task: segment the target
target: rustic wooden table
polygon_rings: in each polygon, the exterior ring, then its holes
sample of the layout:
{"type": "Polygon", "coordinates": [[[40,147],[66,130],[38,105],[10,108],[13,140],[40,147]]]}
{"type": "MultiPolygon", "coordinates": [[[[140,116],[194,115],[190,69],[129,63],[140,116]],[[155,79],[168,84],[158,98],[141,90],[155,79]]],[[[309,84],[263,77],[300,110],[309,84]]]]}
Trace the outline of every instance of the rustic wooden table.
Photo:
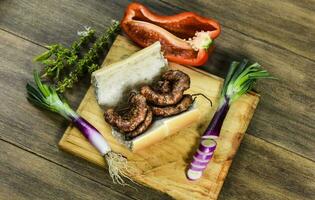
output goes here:
{"type": "MultiPolygon", "coordinates": [[[[315,132],[315,89],[312,79],[315,73],[315,1],[298,1],[291,0],[275,1],[251,0],[252,1],[237,0],[233,1],[219,0],[182,1],[178,0],[164,1],[142,1],[155,11],[164,14],[172,14],[189,10],[218,20],[222,26],[222,34],[216,42],[217,47],[214,54],[204,69],[223,78],[231,60],[247,57],[260,63],[279,80],[273,81],[262,81],[255,87],[262,97],[253,119],[233,163],[220,195],[219,199],[315,199],[315,141],[312,137],[315,132]]],[[[32,62],[32,58],[45,50],[45,45],[58,42],[68,46],[76,37],[76,31],[87,25],[101,31],[107,27],[112,19],[121,19],[124,10],[129,1],[125,0],[116,1],[94,0],[86,1],[62,0],[41,1],[31,0],[1,0],[0,5],[0,99],[0,199],[156,199],[171,199],[166,195],[145,187],[137,186],[138,192],[131,188],[113,185],[108,174],[101,169],[87,162],[59,150],[57,144],[67,125],[66,121],[51,113],[42,111],[30,105],[25,99],[25,84],[32,79],[32,70],[37,64],[32,62]]],[[[78,106],[89,84],[88,79],[66,94],[73,107],[78,106]]]]}

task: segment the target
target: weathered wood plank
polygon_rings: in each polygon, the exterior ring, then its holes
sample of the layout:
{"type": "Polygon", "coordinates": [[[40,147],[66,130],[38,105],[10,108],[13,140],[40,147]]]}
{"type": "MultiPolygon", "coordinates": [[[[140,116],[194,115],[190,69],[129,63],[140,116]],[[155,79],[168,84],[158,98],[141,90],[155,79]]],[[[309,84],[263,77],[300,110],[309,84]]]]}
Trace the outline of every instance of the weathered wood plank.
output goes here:
{"type": "MultiPolygon", "coordinates": [[[[310,110],[313,110],[315,99],[315,87],[312,83],[312,78],[311,74],[315,74],[315,62],[295,54],[285,49],[276,47],[267,43],[255,39],[228,28],[224,28],[221,35],[216,42],[217,47],[214,54],[204,69],[211,73],[224,76],[229,62],[235,59],[240,59],[244,57],[254,60],[262,64],[272,75],[278,79],[273,81],[268,80],[264,80],[259,83],[256,88],[261,94],[262,100],[260,103],[249,128],[249,133],[307,157],[315,161],[315,141],[312,135],[315,129],[315,113],[310,110]]],[[[167,14],[182,12],[183,10],[174,6],[170,6],[152,2],[150,5],[156,12],[167,14]]],[[[180,5],[195,4],[186,1],[180,5]]],[[[191,5],[190,10],[197,9],[191,5]]],[[[202,8],[206,9],[206,5],[202,8]]],[[[308,51],[312,52],[309,48],[308,51]]],[[[200,12],[201,14],[206,12],[200,12]]]]}
{"type": "MultiPolygon", "coordinates": [[[[222,34],[217,41],[217,49],[205,68],[209,72],[221,76],[225,75],[229,61],[243,57],[248,57],[263,64],[279,81],[262,81],[257,88],[262,94],[262,100],[249,130],[251,134],[276,144],[314,160],[314,139],[311,135],[314,131],[315,114],[311,111],[315,101],[314,85],[311,77],[314,72],[315,62],[297,55],[285,49],[276,47],[267,43],[255,39],[239,32],[246,28],[244,22],[238,23],[236,18],[231,11],[222,11],[224,7],[232,9],[229,4],[218,2],[214,3],[207,1],[193,3],[185,1],[181,6],[190,5],[189,10],[197,11],[201,14],[212,16],[222,21],[221,23],[239,27],[244,29],[236,31],[224,26],[222,34]],[[213,15],[210,10],[216,8],[213,15]]],[[[37,1],[26,1],[1,1],[0,6],[0,11],[3,15],[0,21],[0,27],[44,45],[54,42],[60,42],[69,45],[76,37],[75,33],[85,25],[90,25],[101,31],[108,25],[111,18],[120,19],[126,6],[129,1],[108,1],[92,0],[86,5],[80,1],[64,1],[60,3],[56,0],[47,2],[43,4],[37,1]]],[[[182,9],[159,1],[146,2],[154,11],[165,14],[173,14],[183,11],[182,9]]],[[[309,14],[308,10],[312,10],[312,6],[306,6],[295,1],[295,5],[291,1],[288,12],[297,7],[297,16],[292,16],[295,24],[298,17],[309,14]],[[300,10],[305,8],[306,14],[301,14],[300,10]]],[[[253,13],[247,9],[249,4],[245,2],[235,7],[237,16],[242,13],[246,16],[253,13]]],[[[261,40],[277,40],[267,32],[260,32],[259,37],[269,37],[261,40]]],[[[267,21],[263,21],[262,26],[269,20],[269,12],[258,17],[265,17],[267,21]]],[[[306,51],[311,53],[312,49],[303,43],[302,47],[306,51]]],[[[76,100],[76,105],[83,94],[81,89],[76,100]]],[[[281,22],[288,26],[290,20],[286,18],[281,22]]],[[[248,24],[253,27],[260,25],[257,21],[251,21],[254,25],[248,24]]],[[[272,9],[280,3],[276,2],[269,5],[272,9]]],[[[256,5],[251,5],[254,10],[260,9],[256,5]]],[[[278,35],[290,37],[280,31],[278,35]]],[[[312,40],[309,35],[308,40],[303,36],[303,41],[312,40]]],[[[277,26],[272,30],[277,34],[277,26]]],[[[257,5],[266,5],[257,1],[257,5]]],[[[247,18],[242,17],[242,22],[247,18]]],[[[298,30],[292,30],[291,34],[298,30]]],[[[286,8],[280,7],[281,11],[286,8]]],[[[279,16],[280,20],[285,17],[279,16]]],[[[310,20],[308,16],[306,21],[310,20]]]]}
{"type": "Polygon", "coordinates": [[[234,43],[222,43],[218,44],[217,53],[223,56],[212,57],[214,60],[223,60],[227,58],[236,58],[247,57],[258,62],[274,76],[278,80],[262,80],[256,85],[256,89],[261,95],[261,100],[250,126],[248,132],[258,137],[278,145],[309,158],[315,161],[315,140],[312,136],[315,129],[315,113],[311,110],[314,110],[315,94],[315,86],[313,82],[311,74],[315,74],[314,62],[302,58],[282,49],[276,48],[262,42],[257,42],[233,31],[226,30],[221,36],[229,41],[234,40],[234,43]]]}
{"type": "MultiPolygon", "coordinates": [[[[0,88],[1,92],[0,117],[0,138],[30,151],[45,158],[61,165],[77,173],[101,183],[103,186],[124,194],[134,199],[168,199],[166,195],[145,187],[135,185],[139,192],[132,188],[114,185],[108,173],[104,170],[67,154],[59,150],[57,146],[58,142],[68,123],[60,117],[52,113],[38,109],[27,102],[25,92],[25,84],[32,79],[32,73],[34,66],[32,63],[32,58],[43,50],[43,48],[4,32],[0,30],[0,52],[2,52],[0,56],[0,88]]],[[[74,92],[67,95],[71,105],[76,105],[85,91],[85,89],[78,90],[79,85],[74,92]]],[[[110,199],[110,192],[107,197],[110,199]]]]}
{"type": "Polygon", "coordinates": [[[315,193],[315,163],[273,145],[269,144],[262,140],[248,134],[246,134],[243,140],[239,150],[233,162],[219,198],[223,200],[227,199],[234,200],[262,199],[287,200],[298,200],[296,199],[310,200],[314,199],[315,193]]]}
{"type": "MultiPolygon", "coordinates": [[[[314,61],[315,41],[312,36],[315,34],[314,20],[315,4],[310,1],[296,1],[292,0],[278,1],[262,1],[258,0],[250,1],[238,0],[232,2],[225,0],[204,1],[206,0],[190,1],[177,0],[169,2],[163,1],[164,3],[156,1],[139,1],[151,6],[156,11],[166,14],[173,14],[180,11],[187,10],[196,12],[208,17],[212,17],[221,22],[223,29],[232,29],[249,36],[288,50],[314,61]],[[170,5],[172,9],[163,9],[165,4],[170,5]]],[[[71,36],[66,30],[71,29],[78,30],[84,25],[90,25],[94,27],[101,27],[108,23],[111,18],[121,18],[125,6],[130,2],[124,0],[119,2],[94,0],[86,4],[80,1],[62,1],[61,3],[57,0],[48,2],[44,5],[38,1],[28,1],[20,0],[18,1],[4,1],[0,9],[1,13],[4,13],[1,25],[15,32],[24,34],[34,39],[33,35],[37,34],[36,40],[46,38],[42,42],[46,43],[54,42],[55,37],[53,33],[66,33],[59,36],[61,42],[71,41],[71,36]],[[49,26],[50,31],[45,30],[48,22],[57,26],[49,26]],[[34,25],[40,28],[34,31],[30,25],[34,25]],[[64,23],[65,20],[70,23],[64,23]],[[48,32],[48,34],[43,33],[48,32]]]]}
{"type": "Polygon", "coordinates": [[[133,199],[125,195],[114,191],[95,181],[89,179],[55,164],[6,142],[0,140],[0,152],[1,150],[0,159],[0,199],[48,199],[105,199],[116,200],[129,199],[133,199]]]}
{"type": "Polygon", "coordinates": [[[232,29],[249,36],[288,50],[314,61],[315,51],[315,41],[313,35],[315,35],[315,19],[314,15],[315,11],[315,2],[306,0],[301,1],[289,0],[276,1],[268,0],[267,1],[257,0],[246,1],[242,0],[236,0],[232,1],[226,0],[214,0],[210,1],[204,0],[191,1],[179,0],[168,1],[162,0],[164,2],[175,7],[187,10],[188,11],[193,10],[205,16],[212,17],[218,20],[223,26],[223,31],[226,29],[232,29]]]}
{"type": "MultiPolygon", "coordinates": [[[[226,0],[205,1],[205,0],[192,1],[174,0],[170,2],[162,0],[165,4],[155,1],[139,1],[151,6],[157,11],[166,14],[173,14],[177,12],[185,10],[194,11],[203,15],[217,19],[222,25],[223,29],[232,29],[249,36],[286,49],[304,57],[314,60],[315,45],[315,41],[312,36],[315,34],[314,20],[315,4],[310,1],[296,1],[292,0],[278,1],[262,1],[258,0],[250,1],[239,0],[231,2],[226,0]],[[171,5],[172,10],[162,9],[166,4],[171,5]]],[[[99,28],[107,24],[112,17],[120,19],[123,13],[124,8],[130,2],[125,0],[116,2],[95,0],[91,1],[87,4],[81,1],[51,1],[44,4],[38,1],[30,1],[20,0],[18,1],[3,1],[0,10],[3,15],[1,26],[7,27],[14,32],[25,34],[36,40],[45,38],[42,42],[47,43],[54,42],[55,37],[53,33],[68,33],[59,35],[60,42],[66,42],[71,41],[72,37],[67,30],[72,29],[77,30],[84,25],[89,25],[99,28]],[[31,31],[30,24],[40,28],[31,31]],[[50,31],[45,30],[48,23],[57,26],[48,26],[50,31]],[[38,36],[34,38],[32,34],[37,34],[38,36]]]]}
{"type": "Polygon", "coordinates": [[[79,1],[66,1],[54,0],[45,2],[34,0],[29,1],[27,0],[19,0],[15,1],[0,1],[0,12],[1,14],[0,27],[15,33],[43,45],[53,43],[70,44],[77,36],[76,34],[78,30],[82,30],[84,26],[90,26],[99,31],[104,30],[113,18],[118,19],[122,16],[122,12],[116,12],[122,10],[122,8],[118,9],[112,1],[108,1],[94,0],[87,3],[83,0],[79,1]]]}
{"type": "MultiPolygon", "coordinates": [[[[168,197],[144,188],[142,188],[137,192],[127,187],[112,186],[109,176],[103,170],[88,163],[82,160],[62,152],[57,149],[57,144],[67,124],[64,120],[48,112],[43,112],[32,106],[25,100],[25,91],[24,87],[26,82],[32,79],[31,74],[33,67],[31,59],[44,49],[21,39],[15,37],[0,30],[0,51],[2,52],[0,62],[0,87],[1,91],[0,118],[0,138],[30,151],[47,159],[60,164],[70,171],[66,173],[72,173],[70,170],[96,181],[114,190],[119,191],[133,198],[140,199],[167,199],[168,197]]],[[[299,196],[295,199],[306,199],[314,193],[314,164],[308,160],[295,155],[280,148],[277,148],[253,137],[247,136],[241,146],[235,162],[232,167],[221,193],[221,199],[247,199],[259,197],[272,197],[273,191],[279,194],[279,190],[285,193],[287,192],[294,197],[299,196]],[[269,186],[273,182],[271,190],[269,186]],[[256,178],[260,181],[255,182],[256,178]],[[284,170],[285,173],[280,173],[284,170]]],[[[77,97],[82,94],[75,90],[75,94],[71,95],[70,102],[72,105],[76,104],[81,100],[77,97]]],[[[4,193],[11,191],[6,187],[1,187],[4,193]]],[[[24,155],[18,154],[22,156],[15,159],[23,161],[24,155]]],[[[19,182],[16,182],[15,187],[22,187],[19,182]]],[[[281,194],[279,198],[285,199],[281,194]]],[[[1,170],[4,165],[0,165],[1,170]]],[[[33,196],[28,199],[36,198],[33,196]]],[[[45,177],[44,173],[41,177],[45,177]]],[[[15,194],[18,199],[18,194],[15,194]]]]}
{"type": "MultiPolygon", "coordinates": [[[[254,134],[264,139],[278,144],[311,158],[314,151],[314,143],[311,136],[314,129],[311,122],[315,119],[311,111],[314,107],[314,86],[311,81],[312,72],[306,70],[314,70],[314,63],[301,58],[282,49],[251,39],[232,30],[224,29],[223,33],[217,43],[218,47],[215,56],[209,63],[226,68],[228,60],[250,55],[251,59],[256,59],[257,50],[259,61],[265,60],[263,64],[269,68],[282,82],[266,90],[265,82],[261,84],[258,89],[264,91],[262,101],[250,129],[254,134]],[[301,88],[296,94],[296,88],[301,88]]],[[[1,69],[0,78],[1,94],[0,137],[10,141],[17,145],[35,152],[83,175],[98,181],[105,185],[111,184],[103,180],[110,179],[102,170],[72,156],[59,152],[56,146],[67,123],[54,115],[39,111],[26,103],[24,96],[24,84],[31,79],[32,57],[44,50],[36,47],[31,44],[22,42],[14,43],[0,32],[2,45],[0,63],[1,69]],[[6,47],[12,48],[9,52],[6,47]],[[7,41],[4,46],[3,41],[7,41]],[[28,117],[32,113],[32,118],[28,117]],[[38,127],[40,123],[42,127],[38,127]]],[[[121,15],[122,8],[110,6],[116,4],[125,6],[125,3],[105,3],[101,1],[89,1],[89,6],[83,3],[63,1],[63,4],[50,1],[35,4],[31,1],[21,1],[17,3],[13,1],[0,1],[0,8],[1,14],[0,27],[16,33],[43,44],[59,41],[67,45],[74,39],[76,30],[80,29],[82,25],[91,25],[101,31],[109,22],[108,16],[121,15]],[[81,5],[82,9],[75,9],[70,5],[81,5]],[[46,12],[35,11],[42,9],[46,7],[46,12]],[[97,10],[97,16],[90,14],[97,10]],[[59,20],[52,20],[55,16],[59,20]],[[45,22],[38,23],[39,19],[45,22]],[[96,24],[89,24],[96,21],[96,24]],[[69,13],[69,18],[65,13],[69,13]]],[[[221,194],[222,199],[252,199],[265,196],[264,192],[273,192],[269,190],[260,190],[264,186],[269,188],[269,183],[277,180],[276,184],[271,187],[278,191],[277,187],[290,189],[302,196],[295,199],[303,199],[303,184],[308,179],[296,179],[300,171],[314,176],[312,170],[315,166],[302,163],[302,170],[298,165],[286,172],[295,174],[287,181],[287,175],[279,173],[284,167],[295,163],[287,163],[285,158],[291,158],[293,154],[287,153],[281,158],[277,156],[282,149],[276,148],[274,152],[269,156],[256,162],[255,158],[261,154],[261,148],[243,151],[244,145],[240,149],[237,160],[232,166],[231,172],[221,194]],[[254,155],[250,165],[248,163],[247,154],[254,155]],[[251,184],[258,176],[260,180],[259,185],[251,184]],[[269,161],[274,158],[272,171],[269,161]],[[239,162],[241,169],[235,166],[239,162]]],[[[157,11],[171,14],[181,10],[180,9],[165,5],[161,7],[159,3],[151,2],[150,5],[157,11]]],[[[88,84],[82,84],[83,89],[76,90],[73,95],[69,95],[71,105],[78,105],[88,84]]],[[[226,71],[210,66],[207,70],[222,76],[226,71]]],[[[115,186],[119,190],[131,196],[128,189],[115,186]]],[[[165,197],[147,192],[155,199],[162,199],[165,197]]],[[[307,194],[314,194],[314,189],[308,187],[307,194]]],[[[258,144],[249,142],[248,147],[258,144]]],[[[262,148],[265,143],[259,144],[262,148]]],[[[313,186],[311,181],[307,184],[313,186]]],[[[298,158],[300,162],[305,160],[298,158]]],[[[138,193],[146,193],[145,190],[138,193]]],[[[136,194],[141,198],[140,194],[136,194]]]]}

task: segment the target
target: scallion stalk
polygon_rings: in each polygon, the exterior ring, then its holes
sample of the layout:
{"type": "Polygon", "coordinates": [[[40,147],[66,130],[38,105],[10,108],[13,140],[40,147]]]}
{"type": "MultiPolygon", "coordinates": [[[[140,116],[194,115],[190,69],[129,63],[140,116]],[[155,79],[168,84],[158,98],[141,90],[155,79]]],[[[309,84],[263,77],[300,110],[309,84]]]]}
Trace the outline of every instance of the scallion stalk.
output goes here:
{"type": "Polygon", "coordinates": [[[109,173],[112,178],[114,183],[117,183],[123,185],[127,185],[122,177],[128,178],[126,174],[130,168],[127,164],[127,159],[120,154],[112,151],[108,143],[98,130],[86,120],[77,114],[66,102],[61,100],[57,93],[55,89],[41,82],[38,72],[35,71],[34,78],[36,86],[35,87],[28,83],[26,86],[28,96],[27,97],[28,100],[35,105],[50,111],[58,113],[66,119],[72,122],[81,132],[88,140],[100,153],[105,159],[107,161],[109,173]]]}
{"type": "Polygon", "coordinates": [[[219,101],[219,105],[213,117],[206,130],[201,138],[200,144],[198,149],[194,156],[189,168],[187,174],[188,179],[192,180],[196,180],[200,178],[208,163],[211,159],[216,146],[216,140],[219,136],[221,129],[222,125],[230,107],[232,103],[236,101],[240,97],[244,94],[251,90],[256,80],[263,78],[272,78],[267,71],[262,69],[258,63],[250,64],[245,58],[242,62],[237,62],[235,61],[231,63],[229,71],[226,78],[224,82],[219,101]]]}

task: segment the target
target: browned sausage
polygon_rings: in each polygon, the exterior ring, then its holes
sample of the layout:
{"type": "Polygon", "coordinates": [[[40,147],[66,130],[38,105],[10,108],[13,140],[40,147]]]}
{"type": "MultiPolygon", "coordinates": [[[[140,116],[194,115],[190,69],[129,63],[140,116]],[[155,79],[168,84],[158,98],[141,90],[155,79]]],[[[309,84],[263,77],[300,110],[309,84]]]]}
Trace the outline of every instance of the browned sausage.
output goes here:
{"type": "Polygon", "coordinates": [[[177,103],[181,100],[183,96],[183,92],[188,89],[189,89],[190,85],[190,79],[188,75],[178,70],[170,70],[168,71],[162,75],[162,79],[165,80],[172,82],[173,86],[171,91],[170,92],[165,94],[154,91],[150,86],[145,86],[141,87],[140,92],[151,104],[162,106],[173,105],[177,103]]]}
{"type": "Polygon", "coordinates": [[[150,126],[152,124],[153,116],[152,110],[149,108],[145,119],[136,129],[131,132],[127,133],[126,134],[126,139],[128,139],[128,140],[133,138],[141,134],[147,130],[150,126]]]}
{"type": "Polygon", "coordinates": [[[120,115],[112,108],[106,110],[104,115],[105,119],[105,121],[115,127],[124,132],[129,132],[135,130],[138,125],[143,122],[147,114],[148,106],[147,106],[145,97],[140,94],[135,94],[131,99],[131,103],[133,107],[129,111],[125,116],[120,115]]]}
{"type": "Polygon", "coordinates": [[[167,93],[171,92],[171,85],[170,81],[166,80],[162,81],[158,81],[156,86],[155,91],[157,91],[161,93],[167,93]]]}
{"type": "Polygon", "coordinates": [[[184,95],[182,100],[177,104],[172,106],[162,107],[152,106],[152,110],[154,115],[158,116],[162,116],[165,117],[174,115],[178,114],[187,110],[193,102],[192,96],[187,94],[185,95],[184,95]]]}

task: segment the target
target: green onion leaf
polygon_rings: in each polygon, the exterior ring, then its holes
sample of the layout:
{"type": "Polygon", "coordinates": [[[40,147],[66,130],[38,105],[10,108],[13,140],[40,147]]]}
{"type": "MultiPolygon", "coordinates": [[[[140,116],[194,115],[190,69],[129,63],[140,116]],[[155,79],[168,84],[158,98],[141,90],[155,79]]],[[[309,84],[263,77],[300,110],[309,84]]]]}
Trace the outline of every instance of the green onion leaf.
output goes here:
{"type": "Polygon", "coordinates": [[[52,52],[49,50],[45,52],[34,58],[34,61],[44,61],[51,57],[52,56],[52,52]]]}
{"type": "Polygon", "coordinates": [[[221,94],[222,96],[223,94],[223,97],[226,92],[228,84],[230,81],[232,77],[232,76],[237,68],[237,67],[239,64],[239,62],[233,61],[230,66],[230,68],[224,82],[223,87],[221,94]]]}
{"type": "Polygon", "coordinates": [[[77,115],[70,107],[67,103],[61,100],[57,93],[55,89],[47,85],[42,83],[39,77],[39,73],[36,71],[34,71],[34,80],[36,84],[36,87],[32,86],[31,84],[27,83],[26,88],[28,96],[27,97],[28,100],[35,105],[40,107],[51,111],[56,112],[65,117],[66,119],[71,120],[77,117],[77,115]]]}
{"type": "Polygon", "coordinates": [[[232,62],[227,76],[224,82],[222,91],[221,96],[221,100],[226,98],[230,101],[228,103],[230,104],[236,100],[241,96],[251,90],[256,81],[257,80],[263,78],[273,78],[266,70],[262,69],[260,64],[257,63],[249,64],[249,60],[245,59],[241,62],[232,62]]]}

